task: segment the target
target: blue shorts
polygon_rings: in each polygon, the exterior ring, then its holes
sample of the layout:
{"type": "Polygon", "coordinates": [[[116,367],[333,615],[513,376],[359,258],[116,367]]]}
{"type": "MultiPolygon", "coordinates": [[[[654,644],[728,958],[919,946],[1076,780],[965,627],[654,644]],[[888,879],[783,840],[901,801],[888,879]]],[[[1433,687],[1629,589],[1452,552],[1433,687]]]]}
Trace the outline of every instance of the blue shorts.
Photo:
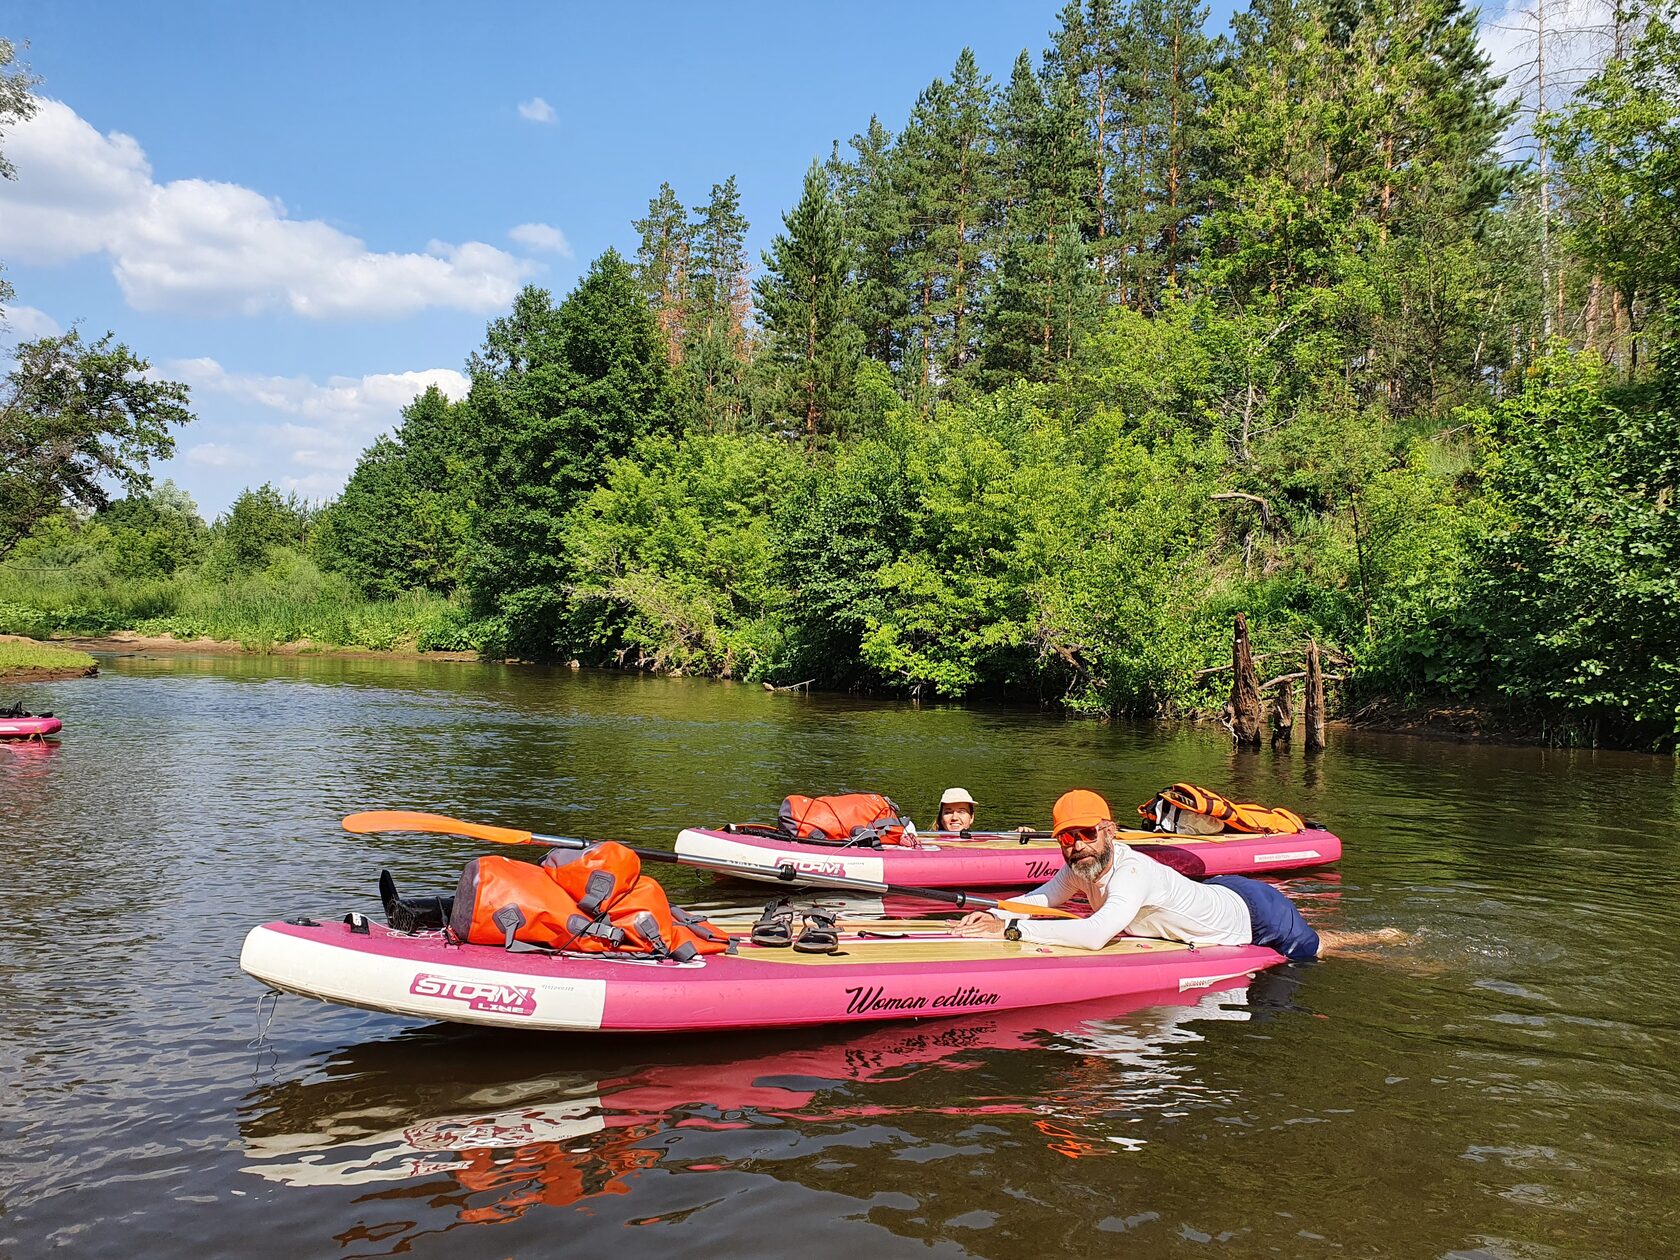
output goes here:
{"type": "Polygon", "coordinates": [[[1247,906],[1252,926],[1253,943],[1273,948],[1292,961],[1302,962],[1316,959],[1320,944],[1318,935],[1305,921],[1288,897],[1271,885],[1244,876],[1214,876],[1202,882],[1227,888],[1236,893],[1247,906]]]}

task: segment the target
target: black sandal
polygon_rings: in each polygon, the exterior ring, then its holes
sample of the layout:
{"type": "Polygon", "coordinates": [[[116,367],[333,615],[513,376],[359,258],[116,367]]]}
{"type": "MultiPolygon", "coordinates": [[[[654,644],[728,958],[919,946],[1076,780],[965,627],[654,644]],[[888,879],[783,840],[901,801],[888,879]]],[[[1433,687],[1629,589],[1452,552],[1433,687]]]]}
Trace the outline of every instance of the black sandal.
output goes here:
{"type": "Polygon", "coordinates": [[[750,939],[756,945],[779,948],[792,945],[792,924],[794,913],[787,898],[781,898],[766,905],[759,919],[751,929],[750,939]]]}
{"type": "Polygon", "coordinates": [[[798,939],[794,941],[793,948],[798,952],[828,954],[837,952],[839,940],[835,917],[827,913],[813,911],[806,914],[804,918],[805,925],[798,939]]]}

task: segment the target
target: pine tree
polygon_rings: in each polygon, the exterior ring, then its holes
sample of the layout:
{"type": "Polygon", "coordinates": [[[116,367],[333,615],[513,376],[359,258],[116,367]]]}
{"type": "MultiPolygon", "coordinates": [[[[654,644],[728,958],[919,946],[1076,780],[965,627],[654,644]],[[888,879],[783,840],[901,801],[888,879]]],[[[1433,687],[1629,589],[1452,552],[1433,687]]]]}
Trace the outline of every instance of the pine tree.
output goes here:
{"type": "Polygon", "coordinates": [[[902,273],[902,259],[908,228],[908,209],[900,156],[891,132],[873,115],[866,130],[850,139],[853,159],[835,163],[835,176],[845,238],[855,261],[857,323],[863,334],[865,354],[888,367],[899,367],[908,334],[909,301],[902,273]]]}
{"type": "Polygon", "coordinates": [[[1071,353],[1075,336],[1086,326],[1098,300],[1080,226],[1082,165],[1081,124],[1070,83],[1062,76],[1041,78],[1033,73],[1030,55],[1021,53],[999,107],[996,144],[1001,216],[995,277],[985,321],[984,376],[996,385],[1019,377],[1046,381],[1071,353]]]}
{"type": "Polygon", "coordinates": [[[777,235],[764,259],[766,270],[756,286],[767,341],[766,353],[779,379],[783,398],[800,420],[808,443],[814,445],[820,435],[832,434],[850,394],[856,371],[861,337],[851,317],[855,296],[849,279],[851,256],[842,234],[840,214],[821,163],[814,162],[807,173],[801,200],[784,218],[785,233],[777,235]]]}
{"type": "Polygon", "coordinates": [[[712,186],[710,199],[691,226],[692,258],[688,289],[693,331],[702,337],[720,325],[731,341],[744,338],[747,309],[745,304],[747,263],[745,240],[748,224],[740,209],[740,196],[733,174],[723,183],[712,186]]]}
{"type": "Polygon", "coordinates": [[[981,313],[986,299],[988,248],[995,227],[996,173],[992,152],[993,89],[989,78],[980,73],[971,49],[962,50],[949,84],[937,79],[920,95],[898,147],[905,157],[911,226],[902,262],[910,293],[910,326],[925,357],[925,371],[946,385],[966,375],[979,358],[981,313]]]}
{"type": "Polygon", "coordinates": [[[688,271],[691,252],[691,231],[686,212],[669,183],[662,183],[656,196],[650,200],[647,217],[633,223],[641,238],[636,265],[637,278],[667,343],[669,360],[674,365],[680,361],[685,338],[685,303],[688,291],[688,271]]]}
{"type": "Polygon", "coordinates": [[[738,188],[733,174],[722,184],[713,184],[709,201],[690,225],[691,255],[686,306],[688,320],[682,379],[689,419],[711,429],[721,419],[731,423],[738,421],[745,407],[745,365],[748,357],[747,320],[751,308],[745,240],[749,224],[741,213],[738,188]]]}
{"type": "Polygon", "coordinates": [[[1112,270],[1121,302],[1141,311],[1155,308],[1166,285],[1184,278],[1206,157],[1202,134],[1209,75],[1219,46],[1203,32],[1207,9],[1192,0],[1132,0],[1124,21],[1114,28],[1114,44],[1121,68],[1114,78],[1109,133],[1115,140],[1110,160],[1109,203],[1113,208],[1115,241],[1112,270]]]}
{"type": "Polygon", "coordinates": [[[1475,17],[1457,0],[1361,0],[1347,38],[1349,121],[1359,146],[1348,164],[1362,195],[1361,213],[1375,224],[1376,241],[1362,268],[1383,298],[1368,335],[1383,404],[1397,414],[1437,409],[1461,401],[1487,327],[1482,312],[1492,303],[1494,283],[1479,255],[1487,214],[1510,183],[1495,146],[1510,116],[1496,101],[1498,82],[1480,45],[1475,17]]]}

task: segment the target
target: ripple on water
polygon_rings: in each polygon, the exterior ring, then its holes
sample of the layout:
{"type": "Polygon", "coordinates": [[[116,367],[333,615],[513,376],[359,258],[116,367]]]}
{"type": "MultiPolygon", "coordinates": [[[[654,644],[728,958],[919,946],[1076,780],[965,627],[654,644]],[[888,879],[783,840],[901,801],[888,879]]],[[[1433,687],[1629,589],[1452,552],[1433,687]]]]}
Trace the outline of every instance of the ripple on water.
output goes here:
{"type": "MultiPolygon", "coordinates": [[[[97,683],[45,686],[41,701],[72,718],[60,746],[0,760],[1,852],[13,882],[0,965],[0,1123],[11,1163],[0,1185],[0,1254],[424,1254],[509,1254],[625,1244],[625,1227],[680,1226],[683,1250],[795,1248],[803,1255],[1112,1255],[1116,1232],[1140,1255],[1200,1251],[1388,1255],[1400,1236],[1414,1255],[1656,1255],[1673,1230],[1680,965],[1662,943],[1680,935],[1680,907],[1653,892],[1680,877],[1679,796],[1671,763],[1612,755],[1463,747],[1343,735],[1325,758],[1235,755],[1215,731],[1091,725],[998,708],[908,707],[698,683],[467,665],[236,659],[113,662],[97,683]],[[983,819],[1038,822],[1063,787],[1096,785],[1124,807],[1183,777],[1326,817],[1348,844],[1339,868],[1285,885],[1323,926],[1415,928],[1416,945],[1383,963],[1341,961],[1265,974],[1252,985],[1138,1009],[1075,1009],[749,1037],[590,1041],[411,1026],[385,1016],[284,999],[260,1048],[258,993],[235,966],[245,928],[281,913],[369,908],[381,865],[414,890],[446,889],[475,846],[444,837],[345,837],[335,820],[350,809],[409,805],[555,832],[666,846],[682,825],[769,816],[785,791],[875,786],[922,813],[947,783],[983,784],[983,819]]],[[[661,870],[678,895],[751,917],[768,895],[661,870]]]]}

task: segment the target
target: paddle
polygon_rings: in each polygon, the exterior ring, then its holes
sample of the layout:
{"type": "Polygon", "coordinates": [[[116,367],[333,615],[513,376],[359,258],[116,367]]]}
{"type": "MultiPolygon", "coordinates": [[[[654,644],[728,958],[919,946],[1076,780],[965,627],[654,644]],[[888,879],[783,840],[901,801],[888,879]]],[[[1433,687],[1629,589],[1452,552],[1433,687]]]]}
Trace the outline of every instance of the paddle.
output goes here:
{"type": "MultiPolygon", "coordinates": [[[[958,908],[997,909],[1026,916],[1069,918],[1080,917],[1068,911],[1020,901],[990,899],[966,893],[881,882],[873,880],[799,871],[791,864],[765,866],[629,846],[643,860],[686,865],[722,872],[835,888],[906,895],[948,903],[958,908]]],[[[532,845],[581,850],[596,842],[578,838],[550,835],[465,821],[431,813],[408,811],[365,811],[346,816],[341,822],[345,830],[355,834],[396,831],[459,835],[499,844],[532,845]]]]}

